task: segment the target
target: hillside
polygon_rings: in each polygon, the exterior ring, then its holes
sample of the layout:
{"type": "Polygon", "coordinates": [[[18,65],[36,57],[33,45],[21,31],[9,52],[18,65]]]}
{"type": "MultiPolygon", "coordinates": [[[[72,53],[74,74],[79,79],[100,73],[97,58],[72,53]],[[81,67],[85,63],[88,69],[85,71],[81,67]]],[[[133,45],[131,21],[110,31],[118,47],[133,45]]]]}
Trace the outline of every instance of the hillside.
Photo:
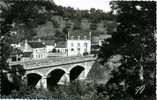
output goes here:
{"type": "Polygon", "coordinates": [[[45,40],[50,40],[54,39],[55,40],[59,38],[64,39],[65,39],[67,32],[70,31],[77,30],[90,31],[92,32],[92,36],[99,36],[99,34],[110,34],[116,31],[116,27],[117,25],[115,19],[116,21],[116,16],[112,15],[111,12],[107,13],[103,12],[102,10],[91,8],[91,10],[74,10],[74,9],[70,7],[66,7],[58,6],[55,4],[44,4],[42,5],[34,4],[32,2],[31,6],[26,6],[29,4],[22,4],[18,5],[18,3],[16,8],[13,9],[15,10],[14,12],[19,10],[20,7],[21,16],[17,13],[18,14],[13,14],[17,17],[15,21],[14,22],[14,26],[15,26],[14,30],[17,31],[17,37],[19,41],[24,40],[22,39],[27,39],[31,40],[32,39],[36,39],[40,38],[45,40]],[[25,20],[26,17],[28,17],[28,20],[25,20]]]}
{"type": "Polygon", "coordinates": [[[88,19],[84,20],[81,20],[80,23],[81,24],[76,24],[79,23],[75,21],[77,20],[70,20],[69,22],[64,20],[62,16],[58,16],[58,18],[62,19],[58,21],[59,20],[55,19],[56,23],[57,21],[58,27],[54,27],[56,26],[52,23],[54,22],[48,21],[46,24],[38,26],[36,29],[37,37],[48,37],[46,36],[50,37],[49,36],[53,37],[57,32],[58,31],[62,33],[64,33],[63,29],[67,28],[66,27],[71,27],[67,30],[73,31],[71,30],[78,30],[91,31],[93,35],[96,35],[98,33],[105,33],[103,34],[111,33],[115,31],[115,26],[116,28],[115,22],[111,21],[103,20],[100,22],[96,24],[95,25],[95,29],[90,29],[90,27],[94,24],[90,22],[89,23],[88,19]],[[76,25],[78,25],[79,28],[76,28],[76,25]],[[68,23],[70,23],[70,25],[68,26],[67,22],[68,23]]]}

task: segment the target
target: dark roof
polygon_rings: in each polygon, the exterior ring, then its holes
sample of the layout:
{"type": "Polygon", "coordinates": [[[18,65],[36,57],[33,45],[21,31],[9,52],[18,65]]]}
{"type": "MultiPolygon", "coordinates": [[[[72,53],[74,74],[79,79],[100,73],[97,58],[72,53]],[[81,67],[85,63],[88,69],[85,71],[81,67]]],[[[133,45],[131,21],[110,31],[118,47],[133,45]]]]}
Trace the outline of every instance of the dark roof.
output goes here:
{"type": "Polygon", "coordinates": [[[33,52],[24,52],[23,55],[23,57],[30,57],[32,53],[33,52]]]}
{"type": "Polygon", "coordinates": [[[45,45],[54,45],[55,44],[55,40],[50,40],[52,41],[44,41],[45,45]]]}
{"type": "Polygon", "coordinates": [[[33,48],[42,48],[46,46],[41,42],[28,42],[29,45],[33,48]]]}
{"type": "Polygon", "coordinates": [[[79,30],[75,30],[73,31],[69,31],[68,35],[68,39],[72,39],[72,35],[74,40],[76,39],[77,40],[79,36],[80,38],[81,39],[90,39],[90,35],[89,31],[83,31],[79,30]]]}
{"type": "Polygon", "coordinates": [[[66,48],[66,42],[57,42],[56,44],[56,48],[66,48]]]}

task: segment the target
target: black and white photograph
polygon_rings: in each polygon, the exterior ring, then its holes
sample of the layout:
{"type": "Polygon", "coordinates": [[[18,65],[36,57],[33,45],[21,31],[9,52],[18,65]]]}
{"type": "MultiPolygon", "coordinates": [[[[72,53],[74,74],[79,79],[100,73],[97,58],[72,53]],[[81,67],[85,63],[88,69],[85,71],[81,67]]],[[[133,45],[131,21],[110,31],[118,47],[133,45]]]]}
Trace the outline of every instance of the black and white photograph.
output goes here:
{"type": "Polygon", "coordinates": [[[129,0],[125,1],[117,0],[119,1],[113,0],[0,0],[0,78],[0,99],[5,100],[13,99],[18,100],[29,99],[36,100],[40,99],[51,100],[156,100],[156,76],[156,61],[156,44],[157,35],[156,32],[156,25],[157,1],[141,0],[129,0]]]}

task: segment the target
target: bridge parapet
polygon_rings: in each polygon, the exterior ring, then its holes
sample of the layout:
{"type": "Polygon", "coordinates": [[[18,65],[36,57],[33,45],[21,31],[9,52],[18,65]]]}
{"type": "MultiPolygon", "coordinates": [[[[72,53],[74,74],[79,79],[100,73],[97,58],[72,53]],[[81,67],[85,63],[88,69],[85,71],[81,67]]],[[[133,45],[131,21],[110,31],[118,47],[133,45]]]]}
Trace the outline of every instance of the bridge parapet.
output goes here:
{"type": "Polygon", "coordinates": [[[55,58],[51,58],[39,60],[24,61],[12,62],[9,63],[11,66],[14,65],[20,64],[24,66],[25,69],[32,69],[36,68],[45,67],[59,65],[70,64],[80,62],[87,62],[96,60],[97,59],[90,56],[82,57],[83,56],[79,57],[68,57],[64,58],[66,57],[55,58]]]}

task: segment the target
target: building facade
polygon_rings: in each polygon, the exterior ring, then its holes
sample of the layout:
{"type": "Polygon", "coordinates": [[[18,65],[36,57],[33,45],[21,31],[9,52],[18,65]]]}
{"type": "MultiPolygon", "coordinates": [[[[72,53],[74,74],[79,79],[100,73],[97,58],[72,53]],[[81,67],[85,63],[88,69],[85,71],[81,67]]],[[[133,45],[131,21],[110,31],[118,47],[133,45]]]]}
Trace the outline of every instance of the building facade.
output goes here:
{"type": "Polygon", "coordinates": [[[78,56],[80,55],[89,54],[91,50],[91,33],[89,32],[72,32],[70,33],[69,31],[67,41],[67,55],[70,56],[74,56],[78,55],[78,56]]]}

